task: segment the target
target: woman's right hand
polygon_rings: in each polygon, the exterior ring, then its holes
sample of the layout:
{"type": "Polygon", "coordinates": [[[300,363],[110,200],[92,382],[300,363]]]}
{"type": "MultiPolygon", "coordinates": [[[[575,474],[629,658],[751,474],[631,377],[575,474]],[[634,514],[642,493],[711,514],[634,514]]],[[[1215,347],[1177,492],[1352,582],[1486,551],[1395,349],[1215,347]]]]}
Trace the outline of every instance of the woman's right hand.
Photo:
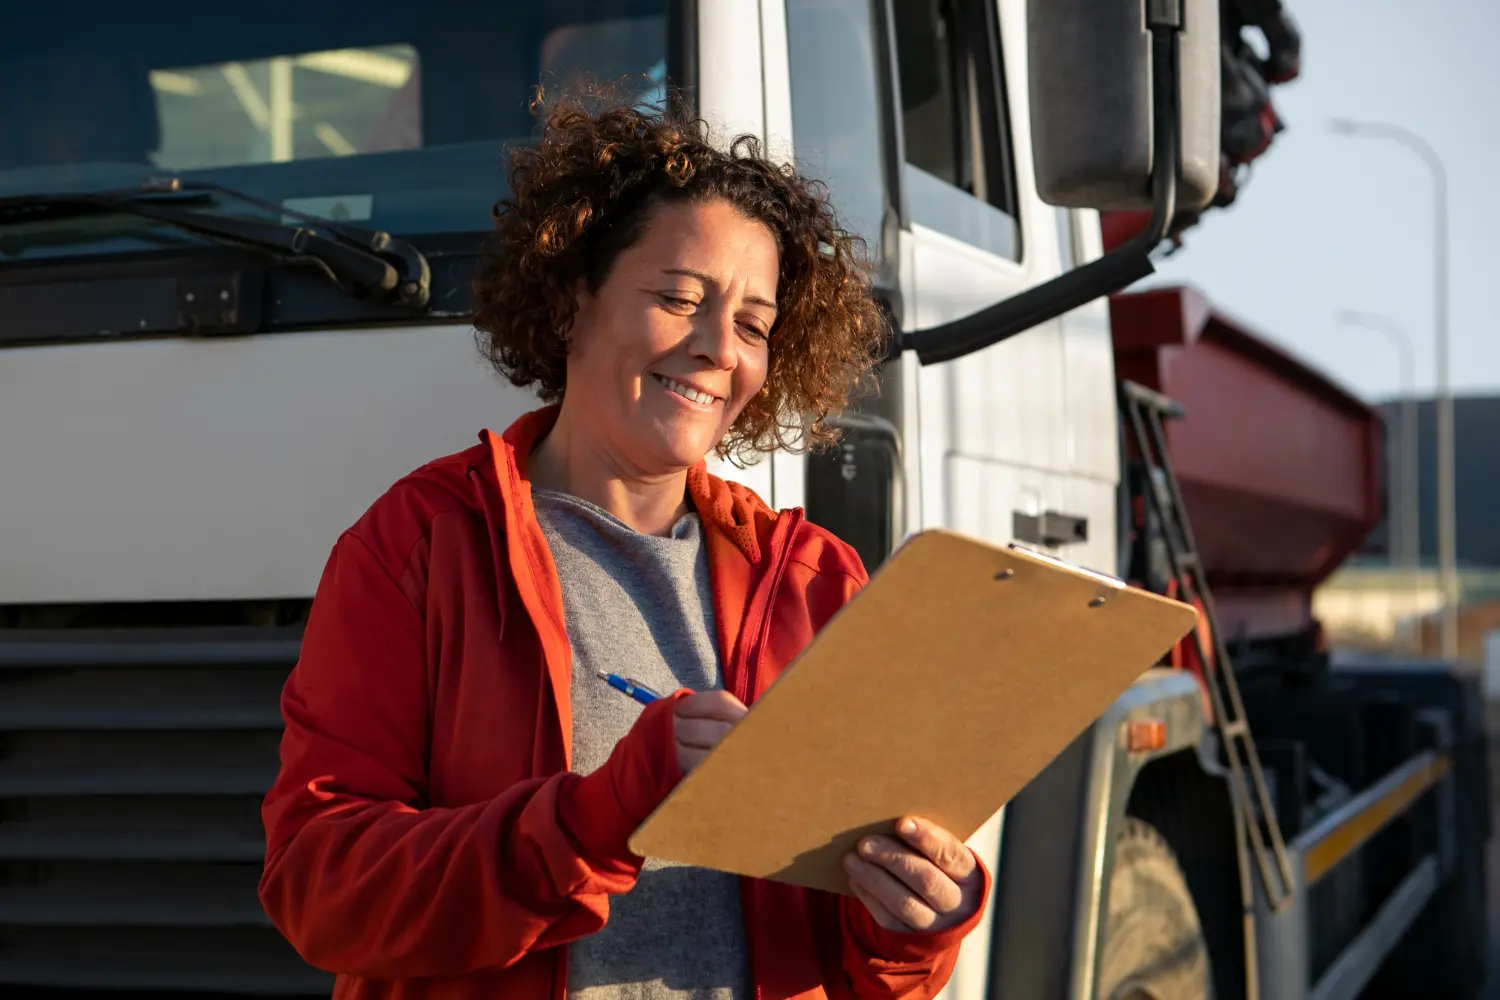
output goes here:
{"type": "Polygon", "coordinates": [[[731,693],[720,689],[693,693],[681,698],[675,706],[674,731],[678,762],[683,775],[689,773],[724,737],[749,710],[731,693]]]}

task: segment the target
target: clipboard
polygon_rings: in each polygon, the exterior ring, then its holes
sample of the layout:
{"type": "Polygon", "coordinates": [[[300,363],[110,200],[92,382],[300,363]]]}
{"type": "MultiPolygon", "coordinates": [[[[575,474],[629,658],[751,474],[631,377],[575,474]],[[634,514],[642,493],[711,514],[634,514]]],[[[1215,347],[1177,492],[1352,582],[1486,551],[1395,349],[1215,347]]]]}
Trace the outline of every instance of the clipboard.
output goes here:
{"type": "Polygon", "coordinates": [[[866,834],[890,832],[901,815],[920,814],[967,840],[1197,623],[1194,608],[1029,550],[996,546],[942,529],[912,534],[851,601],[839,611],[716,748],[687,776],[630,837],[629,847],[639,855],[848,895],[841,858],[866,834]]]}

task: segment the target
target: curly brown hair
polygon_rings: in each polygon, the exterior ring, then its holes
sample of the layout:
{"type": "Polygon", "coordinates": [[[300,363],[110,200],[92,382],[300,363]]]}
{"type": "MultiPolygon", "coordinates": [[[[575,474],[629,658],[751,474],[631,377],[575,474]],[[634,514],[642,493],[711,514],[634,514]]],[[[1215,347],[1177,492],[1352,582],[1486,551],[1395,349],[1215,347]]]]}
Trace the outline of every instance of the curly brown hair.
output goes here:
{"type": "Polygon", "coordinates": [[[769,228],[779,245],[778,315],[770,334],[768,371],[764,389],[747,404],[716,451],[722,456],[826,444],[838,436],[833,420],[883,357],[890,331],[884,313],[871,294],[863,241],[841,229],[824,185],[766,157],[754,136],[738,136],[725,153],[711,144],[705,122],[687,113],[680,96],[672,92],[656,109],[610,101],[598,107],[598,87],[570,93],[544,106],[539,90],[532,107],[544,110],[540,140],[510,153],[509,196],[494,205],[494,246],[479,268],[474,284],[475,324],[480,348],[497,372],[519,387],[535,387],[544,402],[561,400],[566,386],[566,335],[572,323],[580,279],[593,292],[601,286],[618,254],[640,237],[652,209],[666,201],[722,199],[769,228]]]}

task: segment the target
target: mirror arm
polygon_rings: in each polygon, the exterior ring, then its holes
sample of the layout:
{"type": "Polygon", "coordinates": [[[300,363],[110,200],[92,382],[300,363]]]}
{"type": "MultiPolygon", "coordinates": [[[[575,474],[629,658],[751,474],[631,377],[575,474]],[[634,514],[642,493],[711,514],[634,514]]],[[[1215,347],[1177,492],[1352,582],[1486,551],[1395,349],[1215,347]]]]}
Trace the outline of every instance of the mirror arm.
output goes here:
{"type": "Polygon", "coordinates": [[[1127,242],[1091,262],[970,315],[936,327],[902,333],[893,342],[892,360],[905,350],[913,350],[923,366],[952,360],[1003,341],[1155,273],[1149,254],[1164,237],[1176,211],[1179,116],[1179,33],[1182,29],[1180,0],[1147,0],[1152,38],[1154,152],[1151,180],[1153,207],[1147,228],[1127,242]]]}

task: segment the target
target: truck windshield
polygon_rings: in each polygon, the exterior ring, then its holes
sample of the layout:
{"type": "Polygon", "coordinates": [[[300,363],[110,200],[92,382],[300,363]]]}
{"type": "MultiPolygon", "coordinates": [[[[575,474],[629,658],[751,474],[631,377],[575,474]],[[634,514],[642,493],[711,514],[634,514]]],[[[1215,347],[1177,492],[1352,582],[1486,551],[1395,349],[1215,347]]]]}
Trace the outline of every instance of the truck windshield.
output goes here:
{"type": "MultiPolygon", "coordinates": [[[[566,85],[582,75],[605,80],[634,77],[644,100],[656,99],[668,69],[668,8],[673,0],[435,0],[427,5],[381,0],[204,4],[199,0],[167,0],[138,8],[52,0],[48,3],[6,4],[0,14],[0,196],[95,192],[137,187],[145,178],[166,175],[218,184],[301,211],[409,236],[488,230],[490,205],[504,194],[504,149],[530,138],[536,125],[527,101],[535,84],[566,85]]],[[[0,260],[145,249],[197,239],[137,225],[78,227],[64,239],[0,234],[0,260]]]]}

